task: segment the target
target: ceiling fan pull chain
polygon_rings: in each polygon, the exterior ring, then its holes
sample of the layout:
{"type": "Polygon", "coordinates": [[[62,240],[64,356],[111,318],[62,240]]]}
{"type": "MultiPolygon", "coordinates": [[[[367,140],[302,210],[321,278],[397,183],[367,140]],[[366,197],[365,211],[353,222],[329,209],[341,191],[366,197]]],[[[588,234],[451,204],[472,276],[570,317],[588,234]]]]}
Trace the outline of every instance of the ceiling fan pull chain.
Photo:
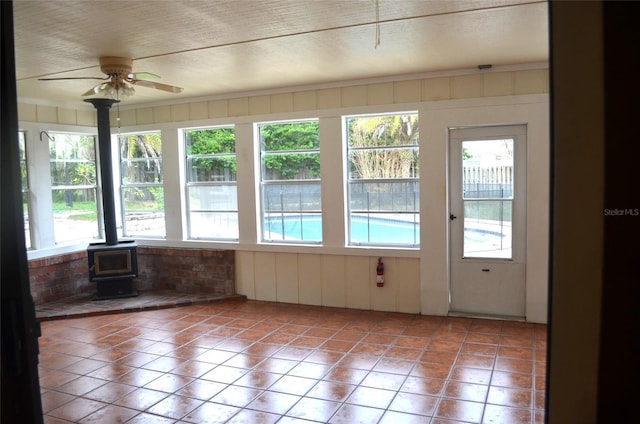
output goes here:
{"type": "Polygon", "coordinates": [[[117,116],[116,117],[118,133],[120,133],[121,126],[120,123],[120,117],[119,102],[120,104],[119,97],[119,90],[116,90],[116,112],[117,116]]]}
{"type": "Polygon", "coordinates": [[[379,0],[375,0],[376,16],[376,39],[374,48],[377,48],[380,44],[380,23],[379,4],[379,0]]]}

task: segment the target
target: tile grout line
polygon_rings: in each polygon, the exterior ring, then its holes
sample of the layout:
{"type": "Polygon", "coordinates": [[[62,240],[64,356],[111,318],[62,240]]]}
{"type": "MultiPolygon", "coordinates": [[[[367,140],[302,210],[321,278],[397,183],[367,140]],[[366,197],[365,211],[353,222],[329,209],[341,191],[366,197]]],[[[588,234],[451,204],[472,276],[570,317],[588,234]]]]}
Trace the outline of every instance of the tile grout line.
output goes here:
{"type": "MultiPolygon", "coordinates": [[[[230,320],[220,324],[215,324],[216,328],[227,328],[232,329],[236,332],[230,336],[222,337],[226,339],[233,339],[238,341],[251,340],[250,344],[226,351],[234,354],[213,367],[209,372],[240,354],[261,357],[260,361],[244,368],[244,375],[255,370],[269,374],[280,375],[277,379],[264,387],[255,388],[261,391],[256,396],[256,398],[268,391],[280,393],[276,390],[269,390],[285,376],[294,374],[289,374],[292,368],[282,374],[267,370],[256,370],[259,365],[269,358],[278,358],[273,356],[288,347],[307,349],[307,354],[303,357],[295,359],[297,366],[303,363],[307,363],[326,366],[324,373],[319,377],[302,377],[312,379],[314,383],[302,393],[294,395],[298,398],[283,414],[278,414],[281,418],[287,415],[304,398],[312,399],[329,400],[308,396],[312,389],[322,382],[336,382],[325,378],[351,353],[353,353],[359,343],[367,343],[367,337],[393,334],[392,340],[387,343],[371,343],[377,345],[385,345],[384,350],[375,356],[375,362],[365,369],[353,368],[365,372],[357,384],[342,382],[340,383],[352,386],[356,389],[360,387],[368,387],[393,391],[393,396],[382,411],[381,420],[388,411],[397,411],[389,408],[402,392],[402,388],[418,364],[422,362],[422,355],[429,350],[429,346],[437,339],[437,331],[442,329],[447,318],[439,320],[438,326],[433,330],[428,337],[424,337],[425,343],[420,347],[418,356],[412,360],[412,365],[408,370],[400,373],[387,370],[375,369],[383,360],[393,347],[405,347],[396,345],[402,336],[409,337],[415,336],[405,334],[410,325],[404,324],[401,331],[390,333],[382,331],[375,331],[382,326],[370,326],[365,330],[361,330],[361,336],[356,340],[336,338],[340,332],[346,330],[349,324],[357,321],[357,316],[343,316],[337,321],[343,323],[339,327],[334,324],[330,324],[332,320],[313,320],[306,325],[304,331],[294,334],[292,338],[283,344],[278,344],[278,350],[262,354],[254,354],[247,352],[251,347],[257,345],[262,340],[271,335],[279,333],[282,328],[287,325],[300,325],[301,321],[308,318],[307,309],[300,308],[295,311],[289,319],[284,321],[278,321],[279,325],[265,332],[257,339],[243,339],[237,336],[261,324],[273,322],[274,312],[265,310],[257,314],[249,309],[241,308],[230,308],[224,307],[217,309],[215,314],[210,315],[206,312],[207,308],[202,307],[194,310],[186,315],[181,316],[172,313],[165,321],[175,317],[175,322],[184,321],[184,326],[178,326],[177,335],[196,328],[215,317],[231,318],[230,320]],[[328,341],[346,341],[354,344],[347,350],[332,350],[322,347],[324,343],[317,344],[312,347],[295,345],[294,342],[302,337],[308,337],[317,338],[309,333],[314,329],[332,330],[332,334],[325,337],[316,337],[328,341]],[[402,380],[396,389],[386,389],[382,387],[361,385],[365,379],[376,373],[400,375],[402,380]],[[342,355],[337,360],[325,358],[323,363],[322,357],[310,358],[313,354],[320,352],[331,352],[342,355]],[[241,320],[253,320],[253,324],[243,327],[241,320]],[[236,326],[228,326],[236,320],[236,326]],[[197,314],[202,314],[202,319],[198,319],[197,314]],[[189,320],[184,318],[193,317],[189,320]]],[[[448,365],[449,370],[438,395],[426,394],[428,396],[437,398],[433,411],[430,416],[434,418],[443,399],[447,385],[451,380],[452,374],[460,359],[466,343],[474,343],[468,339],[473,331],[471,322],[465,329],[463,338],[459,341],[452,364],[448,365]]],[[[196,346],[193,340],[188,342],[173,343],[176,347],[170,351],[162,353],[159,357],[172,358],[178,360],[180,364],[163,373],[180,376],[184,375],[175,371],[184,363],[190,361],[197,361],[197,357],[189,356],[187,360],[181,356],[171,355],[178,349],[189,345],[196,346]]],[[[233,387],[242,376],[229,383],[224,383],[226,387],[220,391],[213,394],[205,400],[188,394],[178,395],[178,393],[190,384],[202,379],[203,374],[194,377],[190,374],[183,374],[193,380],[187,384],[177,388],[167,395],[185,396],[191,399],[196,399],[204,403],[210,402],[225,388],[233,387]]],[[[116,320],[93,320],[75,328],[88,331],[95,331],[100,328],[107,330],[110,326],[118,326],[118,322],[127,318],[120,318],[116,320]]],[[[493,377],[496,369],[502,338],[504,334],[501,329],[496,346],[491,371],[483,404],[483,415],[485,414],[489,391],[492,386],[493,377]]],[[[535,327],[532,338],[533,342],[532,365],[531,375],[532,380],[530,393],[535,396],[535,377],[538,373],[535,367],[537,360],[535,327]]],[[[101,343],[102,339],[110,337],[107,335],[94,341],[95,345],[104,348],[99,352],[104,352],[110,349],[116,349],[119,345],[129,342],[125,339],[120,343],[113,344],[101,343]]],[[[336,402],[339,404],[331,416],[335,416],[345,405],[359,405],[347,402],[353,391],[342,400],[336,402]]],[[[142,324],[153,330],[160,328],[160,318],[157,323],[153,323],[154,317],[142,324]]],[[[171,342],[167,339],[173,336],[149,339],[151,344],[171,342]]],[[[534,421],[535,399],[533,396],[530,411],[534,421]]],[[[244,409],[254,410],[246,407],[254,400],[250,400],[246,405],[235,412],[234,416],[244,409]]],[[[146,363],[132,366],[133,369],[145,369],[146,363]]],[[[206,351],[215,350],[223,341],[211,346],[206,351]]],[[[125,332],[128,328],[122,328],[111,335],[115,336],[121,332],[125,332]]],[[[159,400],[152,405],[147,407],[146,411],[163,400],[159,400]]],[[[209,334],[214,330],[206,330],[201,337],[209,334]]],[[[88,359],[100,353],[96,352],[90,356],[83,357],[88,359]]],[[[67,339],[74,342],[81,343],[75,339],[67,339]]],[[[110,381],[118,382],[115,380],[105,380],[107,385],[110,381]]],[[[162,377],[158,376],[148,384],[162,377]]],[[[134,352],[144,352],[145,349],[138,350],[134,352]]],[[[402,357],[392,357],[388,358],[402,359],[402,357]]],[[[89,370],[82,375],[89,375],[89,370]]],[[[144,386],[135,386],[131,387],[144,388],[144,386]]],[[[421,416],[418,412],[412,414],[421,416]]],[[[131,352],[123,357],[130,356],[131,352]]],[[[67,356],[69,353],[60,353],[67,356]]],[[[458,365],[466,368],[463,364],[458,365]]],[[[47,389],[52,391],[56,389],[47,389]]]]}

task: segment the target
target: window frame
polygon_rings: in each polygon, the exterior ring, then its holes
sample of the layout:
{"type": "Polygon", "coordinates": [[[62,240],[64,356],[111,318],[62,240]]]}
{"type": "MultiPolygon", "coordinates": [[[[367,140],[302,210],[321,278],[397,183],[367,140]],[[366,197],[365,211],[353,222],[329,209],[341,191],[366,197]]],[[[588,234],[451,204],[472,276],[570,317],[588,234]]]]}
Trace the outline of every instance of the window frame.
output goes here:
{"type": "Polygon", "coordinates": [[[30,201],[31,203],[30,185],[28,167],[27,140],[27,131],[23,130],[19,130],[18,133],[19,152],[20,158],[19,156],[21,175],[21,189],[23,205],[23,215],[24,227],[25,243],[27,250],[31,250],[33,248],[33,244],[31,230],[31,208],[30,201]],[[26,185],[22,180],[22,172],[26,180],[26,185]],[[26,212],[24,209],[26,205],[26,212]]]}
{"type": "MultiPolygon", "coordinates": [[[[419,132],[414,143],[397,145],[362,146],[352,147],[350,140],[350,121],[355,119],[380,118],[402,116],[416,116],[416,127],[419,127],[419,110],[406,111],[343,115],[345,164],[346,170],[345,178],[346,192],[345,200],[346,218],[346,246],[351,247],[360,247],[420,249],[420,178],[419,165],[420,143],[419,132]],[[416,166],[412,176],[408,177],[376,178],[353,178],[351,153],[359,151],[363,152],[372,151],[393,151],[396,150],[413,150],[416,166]],[[369,184],[411,184],[418,189],[413,191],[413,210],[405,211],[400,209],[387,211],[368,208],[353,209],[353,185],[360,183],[364,189],[369,184]],[[393,225],[405,222],[413,226],[413,243],[401,243],[370,240],[370,218],[376,219],[381,225],[393,225]],[[368,241],[353,240],[354,217],[361,221],[366,220],[368,241]],[[413,215],[413,220],[405,220],[397,219],[397,215],[413,215]],[[389,214],[390,218],[384,216],[389,214]]],[[[393,200],[394,190],[389,193],[393,200]]]]}
{"type": "Polygon", "coordinates": [[[230,242],[239,242],[239,221],[237,169],[234,171],[235,177],[233,180],[227,180],[191,181],[191,169],[189,163],[190,159],[203,159],[234,158],[237,167],[236,132],[235,124],[223,125],[189,128],[181,129],[184,148],[185,178],[184,176],[185,198],[185,208],[187,228],[187,240],[200,240],[230,242]],[[234,147],[232,153],[189,154],[188,144],[189,140],[187,133],[191,131],[216,130],[224,130],[231,129],[234,137],[234,147]],[[220,213],[235,214],[236,225],[235,232],[235,237],[218,237],[194,236],[192,229],[192,221],[191,216],[193,212],[200,213],[220,213]],[[235,202],[235,209],[192,209],[190,201],[190,187],[233,187],[236,195],[235,202]]]}
{"type": "Polygon", "coordinates": [[[258,218],[259,224],[258,235],[260,243],[277,244],[291,244],[315,246],[323,244],[322,231],[322,219],[323,215],[322,204],[322,191],[321,174],[319,170],[317,177],[312,178],[272,179],[265,179],[264,157],[292,154],[307,154],[316,155],[320,164],[321,159],[320,118],[305,118],[299,119],[258,122],[254,124],[256,136],[256,151],[258,158],[258,176],[260,205],[258,218]],[[262,126],[278,125],[299,124],[316,123],[318,127],[317,138],[317,147],[313,149],[263,150],[262,126]],[[310,211],[300,209],[296,210],[282,210],[273,212],[265,210],[268,204],[266,197],[268,187],[285,187],[294,185],[309,186],[318,186],[318,208],[310,211]],[[267,230],[267,217],[280,213],[282,227],[288,217],[300,217],[301,234],[304,238],[304,232],[302,228],[302,216],[307,215],[319,218],[321,223],[319,240],[290,239],[285,238],[284,231],[280,238],[266,236],[272,232],[267,230]]]}
{"type": "MultiPolygon", "coordinates": [[[[74,244],[84,240],[95,240],[104,239],[103,216],[103,206],[101,197],[100,166],[98,147],[98,138],[96,134],[86,133],[80,133],[72,131],[55,131],[47,132],[48,140],[49,172],[51,176],[51,181],[50,190],[52,197],[52,205],[54,204],[53,199],[55,191],[72,190],[92,190],[95,199],[96,225],[95,237],[90,237],[68,238],[61,241],[56,231],[55,221],[53,227],[54,245],[65,245],[74,244]],[[95,184],[58,184],[53,180],[51,164],[61,162],[92,162],[95,170],[95,184]],[[69,159],[65,158],[61,160],[51,158],[51,143],[57,143],[56,136],[84,137],[93,139],[93,160],[69,159]]],[[[55,216],[53,209],[51,213],[55,216]]]]}
{"type": "Polygon", "coordinates": [[[118,162],[121,218],[122,222],[122,233],[123,237],[157,239],[166,239],[166,206],[163,199],[162,220],[162,234],[148,234],[136,232],[132,232],[127,229],[127,211],[125,195],[127,189],[146,188],[158,188],[162,189],[162,195],[164,199],[164,165],[162,141],[162,130],[150,130],[148,131],[139,131],[117,134],[118,162]],[[132,136],[146,135],[147,134],[158,134],[160,138],[160,155],[154,158],[122,158],[123,152],[121,142],[125,139],[132,136]],[[124,182],[125,173],[123,171],[123,165],[126,163],[136,163],[147,162],[150,160],[159,160],[161,181],[152,183],[146,182],[124,182]]]}

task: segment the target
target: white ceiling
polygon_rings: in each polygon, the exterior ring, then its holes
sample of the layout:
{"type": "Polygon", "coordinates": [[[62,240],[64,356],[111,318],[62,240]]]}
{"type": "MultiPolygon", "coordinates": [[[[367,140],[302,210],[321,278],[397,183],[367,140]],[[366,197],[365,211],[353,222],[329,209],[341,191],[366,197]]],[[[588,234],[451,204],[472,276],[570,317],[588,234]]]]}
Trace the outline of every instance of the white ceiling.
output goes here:
{"type": "Polygon", "coordinates": [[[504,0],[178,0],[129,1],[111,0],[14,0],[15,47],[18,97],[24,101],[33,100],[80,106],[84,104],[82,94],[98,82],[87,80],[37,81],[42,77],[102,76],[98,64],[99,56],[126,56],[134,59],[133,72],[148,71],[162,76],[158,82],[185,87],[180,95],[138,86],[134,95],[123,100],[123,104],[154,103],[198,97],[208,97],[297,86],[316,86],[340,81],[383,78],[389,76],[476,68],[479,64],[491,64],[495,67],[548,62],[547,1],[504,0]]]}

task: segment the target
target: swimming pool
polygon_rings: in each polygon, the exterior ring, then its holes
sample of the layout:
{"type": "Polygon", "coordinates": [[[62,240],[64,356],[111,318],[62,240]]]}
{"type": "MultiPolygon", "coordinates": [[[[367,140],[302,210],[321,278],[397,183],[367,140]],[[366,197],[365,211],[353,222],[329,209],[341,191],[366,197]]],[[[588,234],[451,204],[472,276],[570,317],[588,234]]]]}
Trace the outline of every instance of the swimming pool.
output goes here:
{"type": "MultiPolygon", "coordinates": [[[[350,227],[351,235],[350,240],[351,244],[370,244],[416,246],[420,244],[420,227],[418,223],[385,218],[355,216],[351,218],[350,227]]],[[[316,215],[301,216],[274,216],[265,218],[265,240],[276,241],[289,241],[322,242],[322,221],[320,216],[316,215]]],[[[465,228],[464,233],[465,245],[468,251],[485,250],[487,245],[495,245],[506,236],[498,232],[475,228],[465,228]]]]}
{"type": "MultiPolygon", "coordinates": [[[[350,239],[352,244],[381,244],[416,245],[420,243],[419,223],[374,217],[362,217],[356,216],[351,218],[350,227],[351,235],[350,239]]],[[[295,241],[322,242],[322,221],[320,216],[309,215],[311,216],[275,216],[266,218],[264,234],[266,239],[274,241],[295,241]]]]}

